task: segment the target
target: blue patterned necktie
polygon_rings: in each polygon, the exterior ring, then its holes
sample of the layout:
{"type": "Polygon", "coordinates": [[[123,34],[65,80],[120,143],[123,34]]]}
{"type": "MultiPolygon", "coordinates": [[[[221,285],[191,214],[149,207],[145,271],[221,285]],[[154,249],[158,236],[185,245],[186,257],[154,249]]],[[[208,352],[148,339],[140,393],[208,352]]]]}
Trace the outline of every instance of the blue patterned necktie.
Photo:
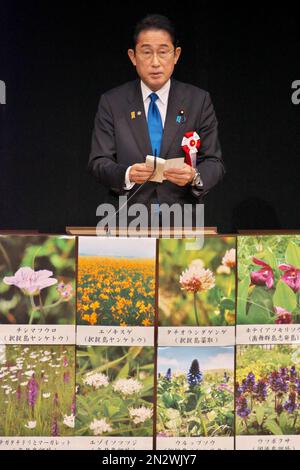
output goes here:
{"type": "Polygon", "coordinates": [[[148,111],[148,127],[150,139],[152,147],[153,155],[159,156],[160,152],[161,145],[163,132],[163,128],[161,116],[159,110],[157,106],[156,101],[158,99],[158,95],[155,93],[151,93],[149,96],[151,100],[148,111]]]}

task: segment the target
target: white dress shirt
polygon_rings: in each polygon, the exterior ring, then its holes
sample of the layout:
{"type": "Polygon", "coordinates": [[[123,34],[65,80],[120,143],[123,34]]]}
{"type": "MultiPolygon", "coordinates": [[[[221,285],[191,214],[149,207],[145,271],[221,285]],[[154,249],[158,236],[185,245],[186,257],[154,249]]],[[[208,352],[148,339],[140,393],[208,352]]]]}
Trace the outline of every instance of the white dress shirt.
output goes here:
{"type": "MultiPolygon", "coordinates": [[[[171,82],[170,79],[163,85],[161,89],[155,92],[157,94],[158,98],[156,102],[158,108],[161,116],[162,122],[163,127],[164,127],[167,111],[168,101],[171,82]]],[[[146,118],[148,118],[148,114],[149,106],[151,101],[150,96],[153,91],[141,80],[141,88],[144,106],[145,114],[146,118]]],[[[131,167],[130,165],[126,170],[125,179],[125,184],[124,189],[129,190],[136,184],[134,182],[130,182],[129,175],[131,167]]]]}

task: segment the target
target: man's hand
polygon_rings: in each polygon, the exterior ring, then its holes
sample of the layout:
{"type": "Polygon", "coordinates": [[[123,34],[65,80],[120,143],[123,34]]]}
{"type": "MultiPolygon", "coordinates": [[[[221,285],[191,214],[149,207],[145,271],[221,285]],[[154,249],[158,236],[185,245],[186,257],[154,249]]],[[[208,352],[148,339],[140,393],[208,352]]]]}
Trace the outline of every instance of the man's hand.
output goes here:
{"type": "Polygon", "coordinates": [[[179,169],[177,168],[169,168],[171,169],[165,171],[164,174],[165,178],[169,181],[179,186],[184,186],[188,184],[189,183],[191,183],[195,175],[195,169],[189,165],[185,163],[183,167],[179,169]]]}
{"type": "Polygon", "coordinates": [[[140,164],[133,164],[129,172],[129,176],[130,182],[135,182],[133,183],[141,184],[143,183],[149,178],[153,171],[153,169],[151,166],[144,164],[146,163],[142,163],[140,164]]]}

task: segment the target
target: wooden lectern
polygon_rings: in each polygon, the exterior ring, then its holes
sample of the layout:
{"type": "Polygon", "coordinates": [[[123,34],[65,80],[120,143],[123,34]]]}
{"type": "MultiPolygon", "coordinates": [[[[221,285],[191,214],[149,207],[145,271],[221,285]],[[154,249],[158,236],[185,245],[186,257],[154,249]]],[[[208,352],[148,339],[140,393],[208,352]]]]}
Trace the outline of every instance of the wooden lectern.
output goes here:
{"type": "Polygon", "coordinates": [[[254,235],[252,236],[261,235],[295,235],[300,234],[300,229],[276,229],[272,230],[266,229],[251,229],[249,230],[239,229],[237,234],[244,235],[254,235]]]}
{"type": "Polygon", "coordinates": [[[166,238],[196,238],[205,235],[217,235],[217,227],[208,227],[198,228],[194,227],[188,228],[184,227],[158,228],[154,229],[148,228],[142,228],[139,230],[132,230],[126,227],[120,228],[121,227],[107,230],[106,228],[97,229],[97,227],[76,227],[66,226],[66,233],[70,235],[87,236],[120,237],[133,237],[166,238]]]}

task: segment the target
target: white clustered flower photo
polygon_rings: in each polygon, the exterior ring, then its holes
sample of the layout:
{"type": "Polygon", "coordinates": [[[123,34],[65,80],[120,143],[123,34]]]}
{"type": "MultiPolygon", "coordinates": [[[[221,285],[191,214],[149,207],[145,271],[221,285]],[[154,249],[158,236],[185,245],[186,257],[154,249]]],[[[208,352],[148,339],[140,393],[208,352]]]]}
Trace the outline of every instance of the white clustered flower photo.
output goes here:
{"type": "Polygon", "coordinates": [[[130,417],[133,419],[134,424],[138,424],[142,423],[148,419],[150,419],[152,416],[152,409],[144,406],[142,406],[138,408],[129,408],[130,417]]]}
{"type": "Polygon", "coordinates": [[[64,415],[64,419],[63,421],[66,426],[71,428],[75,428],[75,415],[71,414],[70,416],[66,415],[64,415]]]}
{"type": "Polygon", "coordinates": [[[87,376],[83,379],[83,383],[92,386],[96,389],[100,388],[101,387],[105,387],[109,385],[109,382],[107,376],[101,373],[90,373],[86,375],[87,376]]]}
{"type": "Polygon", "coordinates": [[[27,425],[26,423],[25,426],[26,428],[30,429],[34,429],[36,426],[36,421],[28,421],[27,425]]]}
{"type": "Polygon", "coordinates": [[[103,419],[99,419],[101,420],[94,419],[91,423],[90,425],[90,429],[93,431],[94,435],[101,435],[105,433],[113,431],[112,430],[112,428],[110,424],[105,421],[107,420],[103,419]]]}
{"type": "Polygon", "coordinates": [[[118,392],[119,392],[125,396],[130,395],[137,393],[141,390],[143,386],[142,385],[138,380],[131,378],[129,379],[120,379],[116,381],[113,385],[113,389],[118,392]]]}

